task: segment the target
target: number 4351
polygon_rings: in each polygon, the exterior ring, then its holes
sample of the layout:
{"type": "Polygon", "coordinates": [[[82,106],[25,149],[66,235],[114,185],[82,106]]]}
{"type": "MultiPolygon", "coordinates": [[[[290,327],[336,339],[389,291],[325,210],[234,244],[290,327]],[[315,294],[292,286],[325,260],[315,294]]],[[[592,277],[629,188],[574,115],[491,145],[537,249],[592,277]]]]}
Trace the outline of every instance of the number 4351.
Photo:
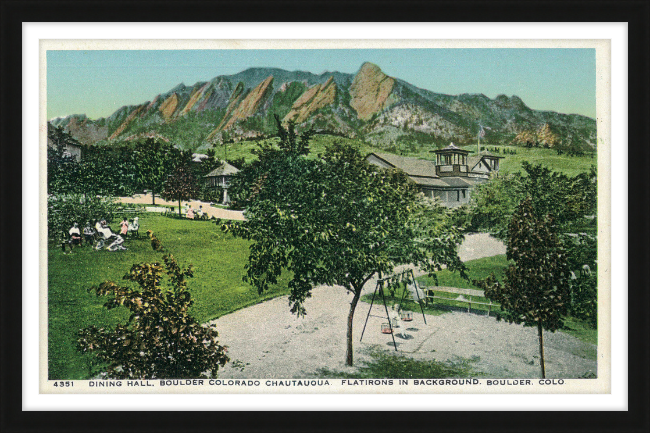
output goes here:
{"type": "Polygon", "coordinates": [[[53,386],[56,387],[72,387],[74,386],[74,382],[70,381],[61,381],[57,382],[54,382],[53,386]]]}

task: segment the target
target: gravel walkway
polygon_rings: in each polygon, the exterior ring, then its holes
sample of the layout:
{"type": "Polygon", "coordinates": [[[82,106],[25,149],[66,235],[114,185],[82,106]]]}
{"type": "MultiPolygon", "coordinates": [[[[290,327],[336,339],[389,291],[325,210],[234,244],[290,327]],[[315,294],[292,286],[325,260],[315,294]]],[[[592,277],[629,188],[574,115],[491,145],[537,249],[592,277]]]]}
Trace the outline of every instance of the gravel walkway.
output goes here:
{"type": "MultiPolygon", "coordinates": [[[[213,207],[209,203],[196,200],[189,201],[193,209],[198,210],[201,205],[204,213],[211,217],[222,219],[237,220],[244,220],[243,212],[213,207]]],[[[118,200],[123,203],[133,204],[148,205],[152,205],[152,199],[151,195],[137,194],[131,197],[120,197],[118,200]]],[[[178,202],[174,202],[166,201],[159,197],[156,197],[156,204],[174,206],[178,212],[178,202]]],[[[183,207],[187,202],[188,201],[183,201],[183,207]]]]}
{"type": "MultiPolygon", "coordinates": [[[[352,296],[339,287],[320,286],[315,288],[305,304],[308,315],[300,320],[290,313],[287,296],[281,297],[226,315],[214,321],[220,334],[220,343],[229,346],[230,363],[219,373],[220,378],[303,378],[316,376],[320,369],[350,371],[355,369],[344,366],[348,306],[352,296]]],[[[536,329],[496,321],[493,317],[468,313],[452,312],[437,316],[427,316],[427,325],[423,321],[422,315],[415,314],[405,331],[405,338],[396,335],[399,352],[420,360],[457,361],[459,357],[472,360],[472,368],[494,378],[536,378],[540,375],[538,338],[536,329]]],[[[588,344],[561,332],[548,333],[544,334],[547,378],[574,378],[596,372],[596,345],[588,344]]],[[[358,342],[370,304],[360,302],[355,313],[354,330],[355,364],[368,360],[364,349],[375,346],[394,352],[391,336],[380,332],[381,323],[386,321],[383,305],[375,305],[362,342],[358,342]]],[[[469,235],[459,252],[463,261],[505,253],[505,247],[498,241],[485,234],[469,235]]],[[[370,281],[363,290],[370,294],[374,289],[375,281],[370,281]]]]}

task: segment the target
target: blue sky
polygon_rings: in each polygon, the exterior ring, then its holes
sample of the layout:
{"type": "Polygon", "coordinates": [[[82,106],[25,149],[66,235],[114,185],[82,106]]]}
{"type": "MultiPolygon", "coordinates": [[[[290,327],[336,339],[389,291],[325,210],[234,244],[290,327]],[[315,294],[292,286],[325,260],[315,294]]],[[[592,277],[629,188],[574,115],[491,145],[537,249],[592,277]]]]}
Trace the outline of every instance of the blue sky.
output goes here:
{"type": "Polygon", "coordinates": [[[319,74],[326,71],[336,71],[355,74],[365,60],[377,64],[387,75],[404,80],[418,87],[445,94],[482,93],[491,98],[501,94],[519,96],[531,108],[573,114],[580,114],[596,118],[596,66],[594,49],[366,49],[360,50],[339,49],[335,50],[184,50],[134,51],[124,50],[102,51],[47,51],[47,118],[83,113],[92,119],[108,116],[123,105],[133,105],[152,100],[157,94],[166,92],[181,82],[190,85],[198,81],[207,81],[219,75],[230,75],[252,67],[275,67],[288,70],[301,70],[319,74]]]}

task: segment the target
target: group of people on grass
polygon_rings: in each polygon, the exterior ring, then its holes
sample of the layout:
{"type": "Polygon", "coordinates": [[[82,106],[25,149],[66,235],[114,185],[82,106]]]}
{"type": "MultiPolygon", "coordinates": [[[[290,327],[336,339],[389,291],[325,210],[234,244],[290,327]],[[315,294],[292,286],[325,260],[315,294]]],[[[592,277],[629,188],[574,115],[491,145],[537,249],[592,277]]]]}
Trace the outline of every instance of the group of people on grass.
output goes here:
{"type": "Polygon", "coordinates": [[[125,239],[129,233],[136,236],[139,234],[139,217],[129,220],[125,217],[120,223],[120,229],[119,233],[114,233],[108,225],[105,219],[93,220],[94,226],[88,221],[82,232],[75,221],[69,231],[69,237],[68,241],[62,243],[62,249],[65,253],[67,243],[71,253],[74,246],[82,246],[82,240],[86,245],[91,244],[97,250],[101,250],[108,242],[107,250],[112,251],[127,250],[123,244],[125,239]]]}
{"type": "Polygon", "coordinates": [[[200,205],[198,210],[194,210],[189,203],[186,203],[185,209],[186,213],[186,218],[191,219],[204,219],[204,215],[205,215],[202,208],[202,205],[200,205]]]}
{"type": "MultiPolygon", "coordinates": [[[[203,212],[202,205],[199,205],[198,211],[191,207],[190,203],[186,203],[185,205],[181,207],[181,212],[184,212],[186,218],[189,219],[205,220],[208,219],[208,214],[203,212]]],[[[175,216],[176,214],[175,207],[171,207],[170,215],[175,216]]]]}

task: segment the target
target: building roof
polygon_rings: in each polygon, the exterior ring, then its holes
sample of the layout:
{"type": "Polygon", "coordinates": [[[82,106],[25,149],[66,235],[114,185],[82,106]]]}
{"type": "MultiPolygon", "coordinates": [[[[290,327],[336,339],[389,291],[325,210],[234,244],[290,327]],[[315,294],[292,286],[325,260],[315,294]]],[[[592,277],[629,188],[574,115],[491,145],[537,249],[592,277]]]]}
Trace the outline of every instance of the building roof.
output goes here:
{"type": "Polygon", "coordinates": [[[482,154],[481,156],[473,155],[475,156],[468,156],[467,160],[468,166],[470,170],[474,168],[481,160],[483,158],[482,154]]]}
{"type": "Polygon", "coordinates": [[[447,177],[442,179],[448,186],[455,187],[472,187],[474,184],[474,182],[466,180],[469,178],[453,177],[447,177]]]}
{"type": "Polygon", "coordinates": [[[208,157],[209,156],[205,154],[193,153],[192,156],[192,161],[195,162],[202,162],[203,159],[207,159],[208,157]]]}
{"type": "Polygon", "coordinates": [[[233,175],[239,172],[239,169],[231,165],[226,162],[224,162],[221,166],[215,169],[205,176],[205,177],[209,177],[224,176],[233,175]]]}
{"type": "Polygon", "coordinates": [[[494,159],[502,159],[505,157],[501,156],[498,156],[494,155],[489,152],[485,151],[480,151],[482,152],[478,155],[468,156],[467,160],[468,166],[470,170],[474,168],[484,157],[488,157],[494,159]]]}
{"type": "Polygon", "coordinates": [[[435,161],[426,160],[410,157],[406,157],[385,153],[370,153],[396,168],[400,169],[410,176],[425,177],[435,178],[439,177],[435,173],[435,161]]]}
{"type": "Polygon", "coordinates": [[[450,186],[441,178],[421,177],[415,176],[409,176],[410,179],[418,185],[422,186],[433,187],[439,187],[444,188],[450,186]]]}
{"type": "Polygon", "coordinates": [[[452,152],[457,153],[463,153],[467,154],[470,152],[468,151],[460,148],[456,146],[452,143],[446,147],[442,149],[436,150],[433,152],[438,153],[448,153],[452,152]]]}
{"type": "Polygon", "coordinates": [[[455,177],[440,177],[435,174],[435,165],[434,161],[424,160],[416,158],[399,156],[394,154],[380,153],[372,152],[368,156],[373,155],[395,168],[400,169],[406,173],[413,182],[420,186],[445,189],[454,188],[468,188],[473,186],[478,183],[482,183],[480,179],[475,179],[467,177],[453,176],[455,177]]]}

